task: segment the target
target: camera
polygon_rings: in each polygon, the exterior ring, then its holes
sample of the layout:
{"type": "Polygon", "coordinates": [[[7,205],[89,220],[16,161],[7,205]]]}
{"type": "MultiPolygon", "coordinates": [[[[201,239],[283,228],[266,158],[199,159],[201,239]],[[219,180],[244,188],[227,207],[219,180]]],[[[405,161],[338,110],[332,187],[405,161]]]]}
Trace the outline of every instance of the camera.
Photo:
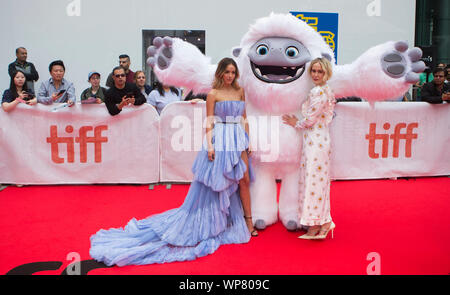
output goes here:
{"type": "Polygon", "coordinates": [[[34,94],[29,92],[24,92],[23,95],[24,93],[24,98],[22,98],[26,101],[32,100],[34,96],[34,94]]]}

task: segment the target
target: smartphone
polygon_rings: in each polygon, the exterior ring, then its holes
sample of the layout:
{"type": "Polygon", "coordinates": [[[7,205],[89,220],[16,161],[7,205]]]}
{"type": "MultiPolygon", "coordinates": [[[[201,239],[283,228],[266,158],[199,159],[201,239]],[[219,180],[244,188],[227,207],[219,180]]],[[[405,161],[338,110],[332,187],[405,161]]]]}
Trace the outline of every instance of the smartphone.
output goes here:
{"type": "Polygon", "coordinates": [[[34,96],[35,95],[29,92],[24,92],[24,99],[25,101],[29,101],[29,100],[33,99],[34,96]]]}
{"type": "Polygon", "coordinates": [[[58,93],[58,95],[60,95],[66,92],[66,90],[60,90],[58,93]]]}
{"type": "Polygon", "coordinates": [[[130,92],[126,94],[126,98],[132,98],[134,95],[134,93],[132,92],[130,92]]]}

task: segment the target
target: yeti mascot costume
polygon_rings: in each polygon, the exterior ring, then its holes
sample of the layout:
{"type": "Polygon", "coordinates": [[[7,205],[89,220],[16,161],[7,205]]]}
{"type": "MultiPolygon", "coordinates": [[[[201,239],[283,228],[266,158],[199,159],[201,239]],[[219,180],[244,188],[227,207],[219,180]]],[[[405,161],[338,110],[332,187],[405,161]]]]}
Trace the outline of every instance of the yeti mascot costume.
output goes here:
{"type": "MultiPolygon", "coordinates": [[[[371,48],[351,64],[335,66],[334,54],[321,35],[304,22],[289,14],[273,14],[257,20],[241,40],[240,46],[233,49],[232,53],[240,71],[239,85],[244,88],[246,97],[246,111],[249,123],[251,144],[253,150],[251,157],[255,180],[250,185],[252,217],[256,228],[262,229],[278,220],[278,214],[284,226],[291,231],[299,229],[299,179],[301,174],[302,132],[282,123],[281,116],[285,114],[294,114],[302,120],[301,107],[314,85],[307,69],[311,60],[323,56],[333,63],[333,77],[328,83],[337,98],[353,96],[362,97],[370,102],[403,96],[410,86],[419,80],[419,73],[424,70],[425,64],[420,60],[422,53],[420,49],[414,48],[409,50],[406,42],[388,42],[371,48]],[[277,190],[276,179],[282,179],[278,204],[277,202],[277,190]]],[[[182,86],[197,93],[208,93],[211,89],[216,66],[193,45],[177,38],[157,37],[148,49],[148,64],[153,67],[155,73],[160,81],[168,85],[182,86]]]]}

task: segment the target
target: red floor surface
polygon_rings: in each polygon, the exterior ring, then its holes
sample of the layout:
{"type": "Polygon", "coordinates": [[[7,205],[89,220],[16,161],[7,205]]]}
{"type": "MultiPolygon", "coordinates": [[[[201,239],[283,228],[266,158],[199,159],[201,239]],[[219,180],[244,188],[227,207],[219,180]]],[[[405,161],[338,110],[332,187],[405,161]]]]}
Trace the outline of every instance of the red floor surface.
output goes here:
{"type": "MultiPolygon", "coordinates": [[[[304,232],[287,232],[280,223],[270,226],[247,244],[221,246],[214,254],[189,262],[180,262],[158,265],[116,267],[90,270],[89,274],[128,274],[227,275],[254,274],[258,275],[339,274],[364,275],[375,263],[382,274],[450,274],[450,237],[449,233],[450,215],[450,177],[392,180],[334,181],[331,187],[331,210],[336,227],[333,240],[329,237],[326,241],[307,241],[296,238],[304,232]],[[371,252],[378,256],[378,260],[367,259],[371,252]]],[[[188,185],[175,185],[169,190],[163,185],[156,186],[154,190],[149,190],[147,185],[127,186],[86,185],[82,186],[43,186],[9,187],[0,192],[0,274],[5,274],[16,267],[33,262],[58,261],[62,263],[58,270],[36,272],[36,274],[60,274],[72,261],[71,255],[79,255],[81,260],[89,260],[89,236],[101,228],[122,227],[133,217],[138,219],[179,206],[187,193],[188,185]]]]}

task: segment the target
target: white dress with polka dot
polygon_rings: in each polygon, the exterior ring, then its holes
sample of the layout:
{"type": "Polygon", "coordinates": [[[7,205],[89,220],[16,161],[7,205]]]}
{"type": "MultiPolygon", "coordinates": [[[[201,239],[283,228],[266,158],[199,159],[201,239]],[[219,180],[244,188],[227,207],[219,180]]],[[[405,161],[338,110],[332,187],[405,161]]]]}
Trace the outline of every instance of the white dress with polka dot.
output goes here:
{"type": "Polygon", "coordinates": [[[326,84],[323,86],[316,86],[310,91],[308,99],[302,106],[302,112],[304,119],[296,123],[296,128],[304,130],[303,140],[302,165],[299,189],[300,198],[299,223],[306,226],[321,225],[331,221],[330,208],[330,159],[331,151],[330,147],[329,124],[333,117],[333,112],[336,101],[330,88],[326,84]]]}

